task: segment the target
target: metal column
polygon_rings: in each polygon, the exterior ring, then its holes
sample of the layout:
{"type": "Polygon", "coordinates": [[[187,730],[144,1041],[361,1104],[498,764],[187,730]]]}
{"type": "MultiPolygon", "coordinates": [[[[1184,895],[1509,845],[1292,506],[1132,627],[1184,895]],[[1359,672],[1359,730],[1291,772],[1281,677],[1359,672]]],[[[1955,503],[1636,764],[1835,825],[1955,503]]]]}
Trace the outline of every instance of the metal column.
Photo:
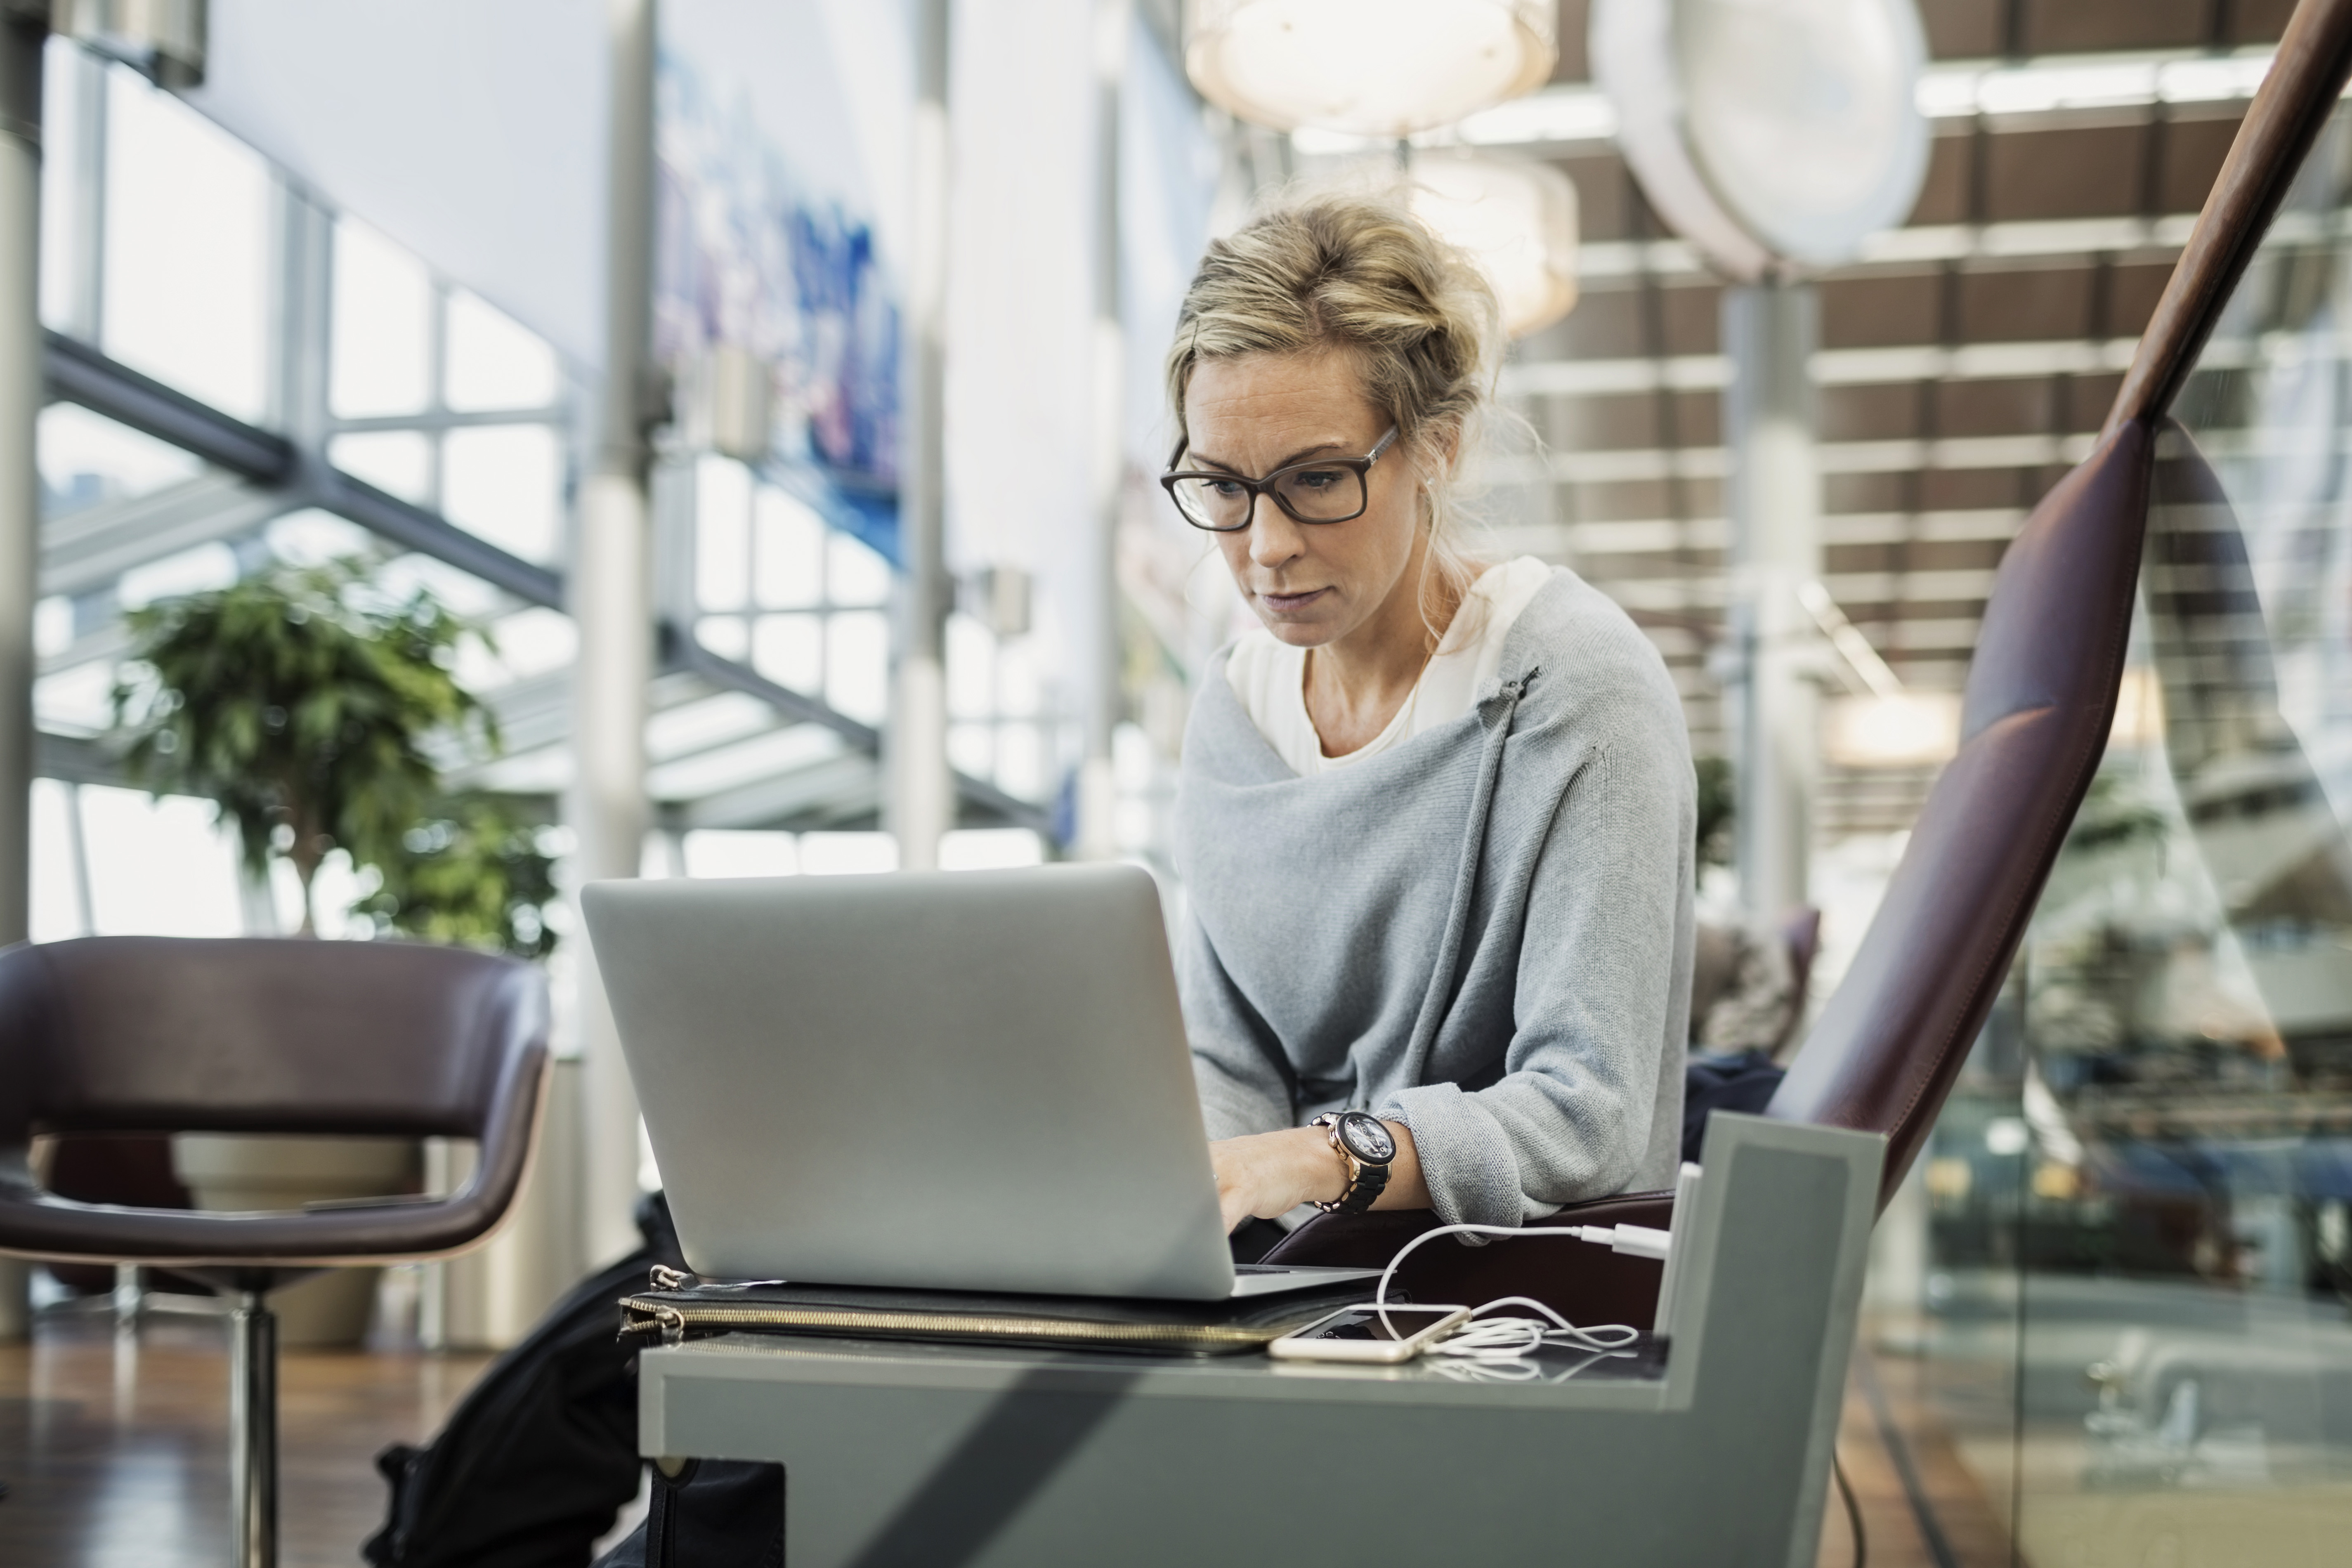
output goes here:
{"type": "Polygon", "coordinates": [[[1815,448],[1816,425],[1810,361],[1819,337],[1819,299],[1812,285],[1765,283],[1727,287],[1722,298],[1722,337],[1734,370],[1724,409],[1727,443],[1732,457],[1730,496],[1734,561],[1731,633],[1738,657],[1731,700],[1737,775],[1737,864],[1743,904],[1751,918],[1769,919],[1806,901],[1818,737],[1814,637],[1798,591],[1821,574],[1820,486],[1815,448]]]}
{"type": "Polygon", "coordinates": [[[230,1492],[233,1515],[233,1568],[275,1568],[278,1560],[279,1510],[277,1376],[278,1328],[262,1290],[242,1291],[231,1314],[230,1492]]]}
{"type": "MultiPolygon", "coordinates": [[[[580,647],[573,672],[574,779],[565,808],[574,840],[572,869],[577,882],[636,876],[649,816],[644,735],[654,652],[647,429],[656,410],[650,361],[656,15],[655,0],[608,0],[611,58],[606,356],[595,458],[582,490],[567,594],[580,647]]],[[[624,1253],[637,1243],[632,1215],[638,1196],[638,1110],[607,1002],[587,942],[575,937],[585,1117],[583,1238],[592,1263],[624,1253]]]]}
{"type": "Polygon", "coordinates": [[[1120,283],[1120,102],[1131,14],[1130,0],[1095,0],[1096,155],[1093,357],[1094,470],[1093,593],[1096,597],[1084,756],[1078,779],[1076,847],[1080,858],[1105,859],[1116,857],[1117,786],[1112,756],[1113,734],[1122,715],[1122,646],[1117,553],[1125,467],[1124,420],[1125,350],[1120,283]]]}
{"type": "Polygon", "coordinates": [[[912,150],[910,244],[902,388],[903,436],[898,517],[902,564],[892,699],[885,742],[885,826],[897,836],[900,867],[912,870],[936,868],[940,837],[953,826],[955,803],[947,761],[943,656],[944,625],[951,593],[944,556],[944,310],[949,209],[948,68],[950,0],[919,0],[916,9],[917,98],[912,150]]]}
{"type": "MultiPolygon", "coordinates": [[[[39,521],[35,431],[42,396],[41,341],[37,279],[39,241],[43,47],[47,6],[0,0],[0,946],[26,941],[29,934],[30,790],[33,774],[33,612],[37,596],[39,521]]],[[[21,1262],[0,1260],[0,1340],[25,1332],[26,1272],[21,1262]]]]}

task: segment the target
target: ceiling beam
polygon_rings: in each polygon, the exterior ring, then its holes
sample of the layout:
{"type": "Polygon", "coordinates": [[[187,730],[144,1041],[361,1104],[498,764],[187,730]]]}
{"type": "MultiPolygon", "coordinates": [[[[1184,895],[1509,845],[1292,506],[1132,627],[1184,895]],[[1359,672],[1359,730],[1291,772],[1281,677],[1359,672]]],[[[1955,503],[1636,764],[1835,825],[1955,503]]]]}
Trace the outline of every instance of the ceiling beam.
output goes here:
{"type": "MultiPolygon", "coordinates": [[[[2137,339],[2119,338],[2106,341],[2067,340],[1983,342],[1945,346],[1931,344],[1818,351],[1811,357],[1812,379],[1817,386],[1885,385],[1920,381],[1952,382],[2021,380],[2063,374],[2120,374],[2130,363],[2137,339]]],[[[1720,391],[1731,383],[1729,358],[1720,353],[1654,357],[1520,362],[1504,367],[1498,387],[1505,396],[1609,397],[1656,390],[1720,391]]]]}
{"type": "MultiPolygon", "coordinates": [[[[1816,470],[1823,476],[2059,467],[2070,468],[2089,455],[2096,437],[2084,435],[2022,435],[1818,443],[1814,449],[1816,470]]],[[[1705,447],[1553,450],[1538,458],[1498,460],[1488,465],[1485,477],[1496,485],[1526,484],[1547,479],[1558,483],[1599,484],[1675,479],[1725,479],[1730,472],[1729,452],[1719,445],[1705,447]]]]}
{"type": "Polygon", "coordinates": [[[278,486],[293,479],[298,464],[298,450],[286,437],[248,425],[117,362],[79,340],[45,329],[43,370],[49,399],[77,404],[258,484],[278,486]]]}
{"type": "MultiPolygon", "coordinates": [[[[1920,111],[1939,130],[1958,133],[1981,115],[2020,129],[2095,116],[2108,123],[2239,110],[2254,96],[2274,50],[2260,46],[2222,53],[2203,49],[2173,49],[2000,59],[1935,61],[1923,71],[1916,97],[1920,111]]],[[[1540,89],[1413,140],[1418,146],[1506,146],[1559,152],[1613,145],[1617,113],[1604,92],[1590,83],[1562,83],[1540,89]]],[[[1293,133],[1298,151],[1307,156],[1342,156],[1383,151],[1391,144],[1362,137],[1307,131],[1293,133]]]]}
{"type": "Polygon", "coordinates": [[[289,498],[282,492],[260,489],[234,474],[208,471],[146,494],[105,500],[44,522],[41,531],[39,593],[44,595],[80,595],[111,585],[128,570],[207,543],[241,537],[289,510],[289,498]]]}

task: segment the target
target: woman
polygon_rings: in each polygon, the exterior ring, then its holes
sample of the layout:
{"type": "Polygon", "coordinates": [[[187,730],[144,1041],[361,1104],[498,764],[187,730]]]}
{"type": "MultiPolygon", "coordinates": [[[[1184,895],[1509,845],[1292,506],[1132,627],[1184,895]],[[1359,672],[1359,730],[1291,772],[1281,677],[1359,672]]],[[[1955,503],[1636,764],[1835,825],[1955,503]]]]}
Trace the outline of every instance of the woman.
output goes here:
{"type": "Polygon", "coordinates": [[[1320,195],[1274,210],[1211,248],[1188,292],[1166,373],[1181,438],[1163,482],[1190,522],[1213,531],[1236,586],[1261,624],[1214,660],[1202,683],[1184,744],[1176,854],[1191,901],[1178,973],[1225,1222],[1241,1258],[1264,1250],[1237,1227],[1321,1208],[1433,1208],[1442,1220],[1515,1226],[1579,1199],[1671,1184],[1678,1143],[1692,936],[1694,776],[1677,694],[1660,658],[1619,608],[1572,574],[1528,558],[1486,566],[1460,552],[1449,490],[1489,406],[1501,340],[1494,298],[1474,267],[1400,207],[1374,195],[1320,195]]]}

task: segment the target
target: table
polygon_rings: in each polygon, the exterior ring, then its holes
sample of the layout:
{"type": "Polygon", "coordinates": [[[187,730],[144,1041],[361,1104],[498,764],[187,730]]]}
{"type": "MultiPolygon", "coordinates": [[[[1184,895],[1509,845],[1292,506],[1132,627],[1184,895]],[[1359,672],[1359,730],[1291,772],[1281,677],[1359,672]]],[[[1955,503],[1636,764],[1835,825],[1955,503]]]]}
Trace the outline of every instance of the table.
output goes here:
{"type": "MultiPolygon", "coordinates": [[[[1261,1355],[1202,1359],[1115,1356],[793,1336],[736,1335],[646,1351],[640,1359],[641,1452],[782,1463],[790,1568],[1204,1564],[1740,1564],[1812,1565],[1884,1152],[1878,1136],[1718,1114],[1710,1124],[1702,1186],[1684,1241],[1666,1330],[1619,1358],[1549,1352],[1525,1381],[1463,1380],[1428,1359],[1396,1369],[1277,1363],[1261,1355]]],[[[1503,1246],[1583,1246],[1552,1239],[1503,1246]]]]}

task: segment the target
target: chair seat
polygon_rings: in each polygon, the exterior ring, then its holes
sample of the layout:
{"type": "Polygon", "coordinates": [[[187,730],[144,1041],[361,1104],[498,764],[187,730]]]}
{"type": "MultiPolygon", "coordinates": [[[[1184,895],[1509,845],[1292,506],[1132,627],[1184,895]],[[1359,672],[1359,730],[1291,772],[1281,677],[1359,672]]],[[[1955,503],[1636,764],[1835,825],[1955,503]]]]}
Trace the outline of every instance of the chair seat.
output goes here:
{"type": "Polygon", "coordinates": [[[503,1215],[502,1198],[476,1189],[436,1199],[279,1213],[236,1213],[134,1207],[77,1202],[18,1183],[0,1183],[0,1252],[42,1260],[127,1263],[165,1267],[371,1265],[427,1258],[460,1251],[486,1236],[503,1215]]]}

